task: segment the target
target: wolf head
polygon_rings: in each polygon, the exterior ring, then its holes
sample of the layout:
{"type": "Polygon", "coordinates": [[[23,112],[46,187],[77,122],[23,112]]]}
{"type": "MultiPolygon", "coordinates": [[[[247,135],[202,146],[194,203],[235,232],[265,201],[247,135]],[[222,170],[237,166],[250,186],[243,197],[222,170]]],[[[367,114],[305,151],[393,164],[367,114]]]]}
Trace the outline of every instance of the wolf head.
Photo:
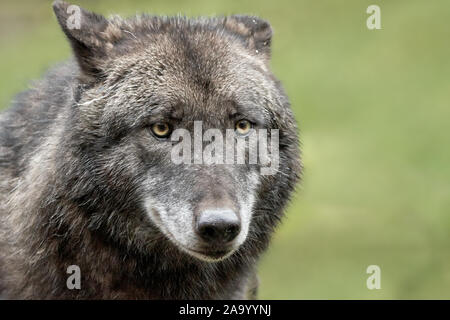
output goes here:
{"type": "Polygon", "coordinates": [[[256,17],[242,16],[191,19],[180,17],[137,16],[126,20],[115,16],[109,19],[60,1],[53,3],[56,16],[73,49],[79,70],[73,105],[67,118],[67,131],[64,135],[64,145],[76,159],[67,168],[66,177],[78,176],[67,180],[74,193],[73,198],[90,213],[91,229],[100,229],[99,225],[106,225],[107,237],[144,252],[156,242],[166,242],[182,254],[208,261],[217,261],[228,257],[244,246],[263,249],[297,180],[300,171],[297,131],[287,98],[278,82],[269,70],[270,49],[272,30],[268,23],[256,17]],[[196,138],[195,123],[201,123],[200,135],[211,129],[218,133],[235,132],[234,140],[245,139],[248,129],[279,129],[279,166],[273,175],[261,175],[261,164],[245,162],[224,164],[195,162],[195,149],[185,163],[174,163],[172,155],[173,148],[188,138],[172,139],[178,128],[196,138]]]}

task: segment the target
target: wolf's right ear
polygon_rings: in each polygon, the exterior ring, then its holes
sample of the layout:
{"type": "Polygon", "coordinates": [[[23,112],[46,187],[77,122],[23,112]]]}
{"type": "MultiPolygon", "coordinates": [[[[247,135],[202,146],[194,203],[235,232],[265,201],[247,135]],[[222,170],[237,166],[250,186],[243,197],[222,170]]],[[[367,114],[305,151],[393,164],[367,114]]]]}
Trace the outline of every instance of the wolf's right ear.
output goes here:
{"type": "Polygon", "coordinates": [[[247,48],[254,50],[257,54],[262,56],[267,59],[270,58],[270,50],[272,35],[273,31],[269,23],[266,21],[258,17],[242,15],[231,15],[233,16],[226,17],[224,21],[224,25],[226,29],[238,35],[245,40],[247,48]]]}
{"type": "Polygon", "coordinates": [[[75,56],[82,71],[85,75],[94,77],[99,74],[101,62],[105,58],[107,51],[113,47],[113,42],[118,40],[120,36],[120,30],[112,30],[110,23],[105,17],[85,10],[75,5],[71,5],[62,1],[55,1],[53,4],[53,10],[62,29],[69,41],[73,50],[75,56]]]}

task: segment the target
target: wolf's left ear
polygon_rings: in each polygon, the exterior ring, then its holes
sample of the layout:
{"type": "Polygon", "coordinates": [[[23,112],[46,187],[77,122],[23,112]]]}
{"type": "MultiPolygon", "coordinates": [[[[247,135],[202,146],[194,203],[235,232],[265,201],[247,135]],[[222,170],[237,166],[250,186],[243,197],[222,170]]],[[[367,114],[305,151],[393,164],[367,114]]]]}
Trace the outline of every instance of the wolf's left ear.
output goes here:
{"type": "Polygon", "coordinates": [[[102,16],[85,10],[75,5],[71,5],[62,1],[55,1],[53,4],[53,9],[60,25],[63,31],[67,36],[79,65],[84,74],[90,76],[94,77],[99,74],[101,63],[106,56],[108,49],[112,49],[114,41],[117,41],[120,36],[120,30],[113,30],[112,26],[106,18],[102,16]]]}
{"type": "Polygon", "coordinates": [[[257,17],[238,15],[234,15],[225,18],[224,23],[225,28],[234,33],[242,37],[246,42],[248,48],[255,51],[255,53],[260,54],[268,58],[270,57],[270,48],[272,36],[272,29],[269,23],[266,21],[257,17]]]}

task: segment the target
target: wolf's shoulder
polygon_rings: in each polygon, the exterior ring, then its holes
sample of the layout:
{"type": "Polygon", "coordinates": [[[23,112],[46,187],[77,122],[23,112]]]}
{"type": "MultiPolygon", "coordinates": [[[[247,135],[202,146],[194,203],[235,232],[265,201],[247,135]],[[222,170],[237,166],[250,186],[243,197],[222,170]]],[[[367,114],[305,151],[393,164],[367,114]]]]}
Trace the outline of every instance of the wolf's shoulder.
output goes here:
{"type": "Polygon", "coordinates": [[[76,94],[76,78],[78,71],[76,64],[71,60],[54,66],[40,79],[33,82],[28,89],[15,96],[9,108],[0,113],[0,173],[7,171],[14,176],[19,176],[28,157],[33,154],[36,149],[47,136],[52,124],[61,112],[72,105],[74,100],[74,94],[76,94]]]}

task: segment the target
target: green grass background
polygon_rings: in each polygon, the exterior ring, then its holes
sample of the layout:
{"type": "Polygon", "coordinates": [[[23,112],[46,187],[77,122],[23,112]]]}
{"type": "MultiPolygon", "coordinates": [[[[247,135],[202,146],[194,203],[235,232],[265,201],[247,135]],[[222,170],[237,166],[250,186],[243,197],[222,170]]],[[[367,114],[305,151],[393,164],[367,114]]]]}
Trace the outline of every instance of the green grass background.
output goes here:
{"type": "MultiPolygon", "coordinates": [[[[340,1],[247,1],[241,0],[213,1],[209,0],[193,1],[144,0],[140,1],[92,1],[74,1],[87,8],[106,14],[118,13],[126,15],[142,12],[161,14],[185,14],[190,16],[240,13],[256,14],[269,20],[274,28],[272,70],[283,82],[300,125],[305,165],[304,180],[289,208],[286,218],[276,234],[272,245],[260,263],[260,297],[272,299],[393,299],[435,299],[450,298],[450,46],[450,2],[446,0],[424,1],[415,0],[403,1],[358,0],[340,1]],[[366,9],[371,3],[381,6],[382,30],[368,30],[366,26],[366,9]],[[380,265],[381,273],[381,290],[367,290],[366,285],[366,267],[371,264],[380,265]]],[[[15,94],[26,87],[31,79],[38,78],[47,67],[70,56],[69,47],[53,16],[49,1],[39,0],[4,1],[0,2],[0,107],[6,107],[15,94]]]]}

